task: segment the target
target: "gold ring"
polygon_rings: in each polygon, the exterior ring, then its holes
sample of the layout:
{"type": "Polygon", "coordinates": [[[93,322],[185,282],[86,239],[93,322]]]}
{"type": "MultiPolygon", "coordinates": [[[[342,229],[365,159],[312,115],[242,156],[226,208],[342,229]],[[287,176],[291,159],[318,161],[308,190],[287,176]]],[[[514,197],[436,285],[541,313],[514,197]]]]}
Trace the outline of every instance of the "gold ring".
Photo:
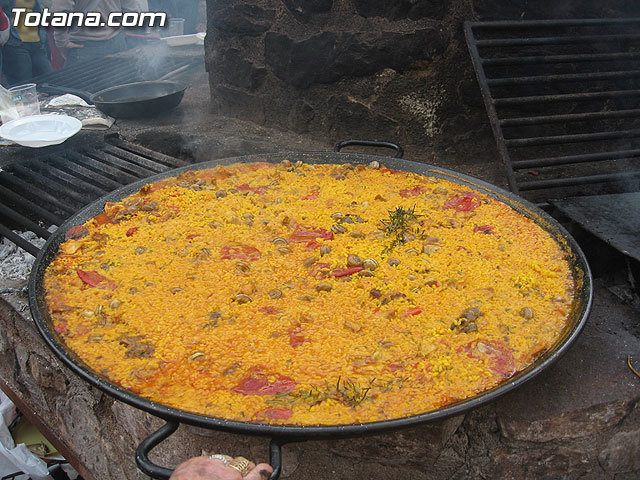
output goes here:
{"type": "Polygon", "coordinates": [[[243,457],[239,456],[234,458],[231,462],[229,462],[227,466],[235,469],[240,472],[243,478],[250,472],[250,461],[243,457]]]}

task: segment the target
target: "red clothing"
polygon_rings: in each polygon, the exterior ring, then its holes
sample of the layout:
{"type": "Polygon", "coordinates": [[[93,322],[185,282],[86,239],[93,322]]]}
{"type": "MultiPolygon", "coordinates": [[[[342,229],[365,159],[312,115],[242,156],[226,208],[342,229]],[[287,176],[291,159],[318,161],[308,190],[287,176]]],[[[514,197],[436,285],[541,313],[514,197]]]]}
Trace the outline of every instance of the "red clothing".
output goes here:
{"type": "Polygon", "coordinates": [[[51,62],[53,70],[57,70],[63,68],[65,60],[55,43],[54,38],[54,27],[48,26],[50,27],[46,27],[47,37],[51,52],[51,62]]]}
{"type": "Polygon", "coordinates": [[[8,17],[4,13],[2,9],[2,7],[0,7],[0,31],[5,31],[8,27],[9,29],[9,22],[8,17]]]}

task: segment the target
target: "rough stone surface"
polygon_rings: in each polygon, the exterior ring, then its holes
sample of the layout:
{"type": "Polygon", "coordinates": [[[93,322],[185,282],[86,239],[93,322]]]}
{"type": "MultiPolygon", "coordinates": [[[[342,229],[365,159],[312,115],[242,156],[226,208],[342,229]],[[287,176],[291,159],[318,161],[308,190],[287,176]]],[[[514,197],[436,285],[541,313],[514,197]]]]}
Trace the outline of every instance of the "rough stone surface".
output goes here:
{"type": "Polygon", "coordinates": [[[407,149],[419,151],[424,161],[445,157],[457,158],[460,163],[489,163],[498,156],[464,36],[462,23],[466,20],[623,17],[640,16],[640,4],[623,0],[607,2],[574,0],[567,1],[435,0],[307,0],[300,2],[289,0],[209,0],[206,59],[213,98],[212,111],[216,114],[235,117],[285,129],[317,138],[334,137],[338,140],[360,136],[368,139],[394,141],[407,149]],[[366,131],[372,119],[384,119],[385,126],[366,131]],[[247,65],[259,72],[259,82],[247,73],[247,65]]]}
{"type": "Polygon", "coordinates": [[[222,63],[223,77],[231,83],[235,82],[240,89],[251,91],[258,89],[264,82],[266,74],[265,69],[257,67],[251,62],[242,57],[238,49],[229,49],[224,53],[222,63]],[[237,82],[238,79],[245,79],[241,82],[237,82]]]}
{"type": "Polygon", "coordinates": [[[550,441],[556,438],[578,438],[596,435],[620,422],[629,413],[630,405],[626,402],[612,402],[610,403],[596,405],[587,409],[563,413],[556,416],[547,417],[541,420],[534,420],[528,423],[513,421],[509,423],[505,420],[506,415],[500,417],[502,430],[505,437],[510,440],[530,441],[540,443],[550,441]]]}
{"type": "MultiPolygon", "coordinates": [[[[210,0],[206,55],[211,87],[213,112],[284,128],[318,138],[337,135],[336,140],[358,137],[392,140],[402,143],[405,148],[417,147],[426,153],[439,135],[441,112],[446,94],[433,66],[452,51],[452,43],[459,43],[459,32],[442,23],[447,3],[439,0],[394,3],[362,2],[332,2],[328,1],[282,2],[275,0],[248,0],[234,3],[210,0]],[[268,30],[257,34],[258,29],[242,34],[231,31],[225,16],[218,13],[247,7],[251,13],[235,22],[267,25],[261,19],[275,11],[275,17],[268,30]],[[429,91],[417,95],[426,85],[429,91]]],[[[481,106],[474,115],[483,115],[481,106]]]]}
{"type": "Polygon", "coordinates": [[[248,4],[232,4],[216,10],[209,18],[214,27],[224,32],[232,34],[251,36],[257,36],[267,31],[275,16],[275,10],[271,9],[264,9],[256,5],[248,4]]]}
{"type": "Polygon", "coordinates": [[[620,432],[614,435],[609,442],[606,448],[601,454],[599,459],[605,470],[612,473],[625,473],[636,472],[640,470],[640,429],[632,432],[620,432]],[[636,452],[633,454],[629,455],[629,452],[636,452]]]}
{"type": "Polygon", "coordinates": [[[636,403],[635,407],[631,413],[619,427],[617,432],[610,439],[599,455],[598,460],[606,472],[616,474],[632,474],[640,471],[640,403],[636,403]]]}
{"type": "Polygon", "coordinates": [[[388,31],[374,32],[332,32],[326,31],[299,41],[294,40],[285,34],[270,32],[265,35],[265,61],[276,77],[288,84],[304,89],[315,83],[332,83],[343,77],[366,76],[378,72],[381,64],[395,70],[401,70],[413,63],[422,60],[427,60],[443,52],[448,42],[448,36],[436,26],[415,29],[409,33],[388,31]]]}
{"type": "Polygon", "coordinates": [[[329,12],[334,3],[333,0],[283,0],[283,2],[292,14],[298,19],[306,23],[313,15],[329,12]]]}
{"type": "Polygon", "coordinates": [[[425,17],[438,19],[442,18],[446,10],[446,2],[438,0],[391,0],[377,1],[373,2],[368,0],[354,0],[353,4],[357,13],[364,17],[382,17],[396,20],[406,18],[414,20],[425,17]]]}

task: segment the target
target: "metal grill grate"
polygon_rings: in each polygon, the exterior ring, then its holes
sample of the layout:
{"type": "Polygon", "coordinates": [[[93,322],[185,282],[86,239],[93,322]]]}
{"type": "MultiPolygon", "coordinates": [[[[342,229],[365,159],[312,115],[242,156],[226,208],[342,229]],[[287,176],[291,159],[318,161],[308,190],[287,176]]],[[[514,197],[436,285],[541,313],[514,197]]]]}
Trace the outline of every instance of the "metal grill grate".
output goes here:
{"type": "Polygon", "coordinates": [[[59,93],[59,89],[48,91],[47,86],[72,89],[93,93],[118,85],[143,81],[159,80],[170,75],[203,64],[203,56],[173,57],[161,57],[139,56],[137,57],[105,57],[80,63],[33,78],[30,82],[37,83],[38,90],[48,93],[59,93]]]}
{"type": "Polygon", "coordinates": [[[605,194],[640,190],[640,37],[640,18],[626,19],[602,19],[478,22],[465,22],[465,35],[499,152],[505,164],[511,190],[544,204],[550,199],[598,193],[605,194]]]}
{"type": "Polygon", "coordinates": [[[100,142],[78,148],[61,147],[46,155],[38,155],[4,166],[0,174],[0,216],[5,219],[0,225],[0,234],[36,257],[39,250],[37,246],[14,233],[7,223],[11,222],[23,230],[31,231],[43,239],[49,239],[51,227],[57,227],[78,210],[111,191],[142,178],[188,164],[188,162],[172,157],[124,141],[113,135],[100,142]]]}

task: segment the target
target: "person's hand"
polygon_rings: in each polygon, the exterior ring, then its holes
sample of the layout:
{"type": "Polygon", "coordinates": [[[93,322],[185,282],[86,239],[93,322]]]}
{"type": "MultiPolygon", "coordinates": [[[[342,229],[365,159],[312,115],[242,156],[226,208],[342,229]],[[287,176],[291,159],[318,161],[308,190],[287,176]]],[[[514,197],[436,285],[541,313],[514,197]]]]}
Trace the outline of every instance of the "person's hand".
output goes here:
{"type": "Polygon", "coordinates": [[[84,48],[84,45],[80,44],[77,44],[73,42],[68,42],[64,48],[59,48],[59,52],[66,61],[68,54],[69,49],[73,49],[84,48]]]}
{"type": "Polygon", "coordinates": [[[171,475],[170,480],[267,480],[273,471],[273,469],[270,465],[263,463],[257,465],[249,461],[247,466],[248,472],[244,477],[239,470],[230,465],[234,460],[233,458],[225,455],[214,455],[215,458],[207,457],[198,457],[189,459],[178,466],[171,475]]]}

